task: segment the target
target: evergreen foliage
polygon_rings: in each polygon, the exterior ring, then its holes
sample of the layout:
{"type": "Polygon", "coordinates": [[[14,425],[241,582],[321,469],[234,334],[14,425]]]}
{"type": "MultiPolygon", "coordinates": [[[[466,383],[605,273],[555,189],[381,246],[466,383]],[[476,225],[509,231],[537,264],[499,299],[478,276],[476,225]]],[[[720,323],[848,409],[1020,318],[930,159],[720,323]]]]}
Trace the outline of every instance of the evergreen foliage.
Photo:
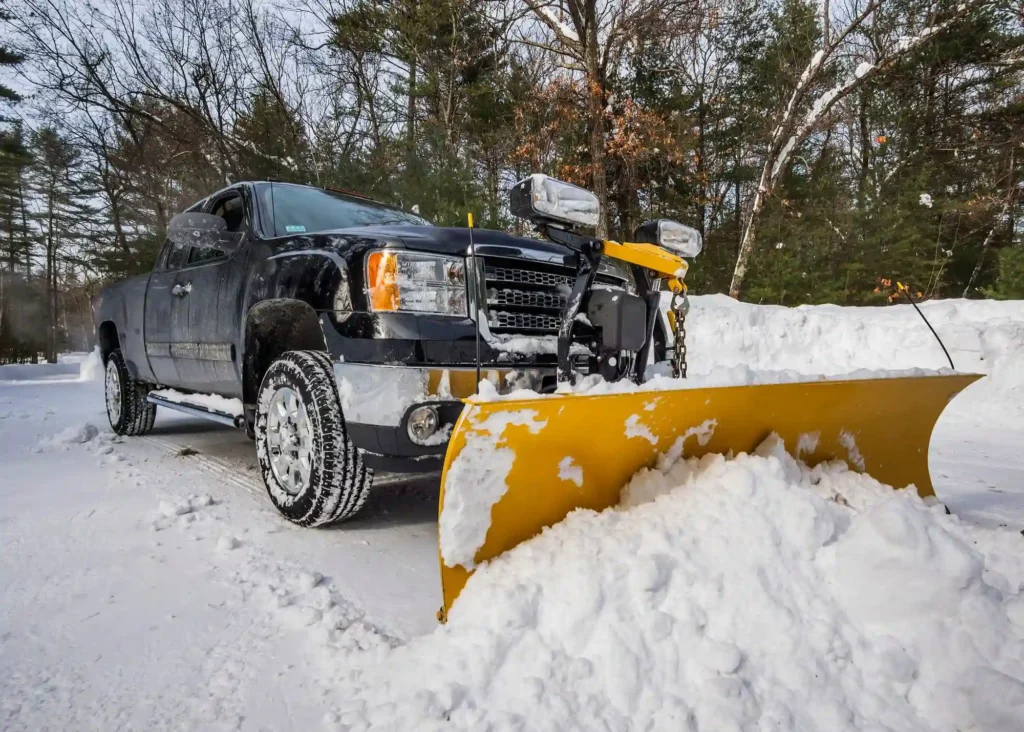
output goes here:
{"type": "MultiPolygon", "coordinates": [[[[789,100],[815,57],[860,11],[868,10],[800,99],[799,120],[833,89],[884,59],[884,68],[851,88],[794,143],[761,210],[742,297],[759,302],[885,304],[884,280],[909,281],[923,297],[1021,297],[1024,261],[1020,211],[1024,158],[1024,30],[1019,14],[1008,4],[970,0],[860,0],[839,5],[806,0],[507,0],[349,0],[288,13],[255,1],[108,0],[109,12],[96,13],[69,0],[21,0],[1,6],[7,42],[0,46],[0,65],[16,66],[32,96],[0,132],[0,270],[20,288],[40,287],[50,356],[63,333],[68,300],[83,303],[103,283],[149,270],[174,212],[233,181],[270,178],[359,191],[419,212],[439,225],[463,225],[470,210],[482,225],[529,233],[523,223],[510,218],[504,198],[513,183],[530,172],[545,172],[597,190],[601,169],[609,235],[625,240],[648,217],[672,217],[699,228],[707,245],[688,275],[693,292],[728,292],[762,172],[789,100]],[[949,29],[891,57],[893,49],[949,19],[949,29]],[[112,19],[136,17],[131,33],[112,19]]],[[[15,100],[14,89],[0,86],[0,99],[15,100]]]]}

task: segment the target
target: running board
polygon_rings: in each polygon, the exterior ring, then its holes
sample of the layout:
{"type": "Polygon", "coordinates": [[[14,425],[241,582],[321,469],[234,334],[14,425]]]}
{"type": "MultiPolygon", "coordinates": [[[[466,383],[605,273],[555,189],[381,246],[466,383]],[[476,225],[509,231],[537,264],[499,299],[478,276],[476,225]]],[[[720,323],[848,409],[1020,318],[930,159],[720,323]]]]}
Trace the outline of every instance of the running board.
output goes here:
{"type": "Polygon", "coordinates": [[[147,394],[147,401],[157,406],[177,411],[194,416],[203,418],[241,429],[244,425],[244,416],[240,415],[236,416],[211,409],[203,405],[172,401],[152,394],[147,394]]]}
{"type": "Polygon", "coordinates": [[[377,488],[399,485],[405,485],[414,482],[430,479],[440,479],[441,475],[440,471],[428,471],[430,472],[406,473],[395,473],[389,472],[375,473],[373,480],[372,487],[377,488]]]}

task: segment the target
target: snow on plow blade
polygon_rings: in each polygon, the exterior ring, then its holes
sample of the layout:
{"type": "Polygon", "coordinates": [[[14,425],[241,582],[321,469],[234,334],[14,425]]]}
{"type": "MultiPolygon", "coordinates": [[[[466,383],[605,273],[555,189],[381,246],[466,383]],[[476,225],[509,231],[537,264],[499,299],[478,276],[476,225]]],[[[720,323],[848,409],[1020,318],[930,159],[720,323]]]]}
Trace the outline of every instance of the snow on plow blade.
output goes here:
{"type": "Polygon", "coordinates": [[[928,469],[928,445],[933,428],[949,399],[981,376],[960,374],[862,380],[809,382],[640,392],[590,396],[571,395],[467,404],[451,436],[444,466],[439,515],[443,618],[469,578],[473,567],[508,550],[559,521],[576,508],[601,510],[618,503],[620,490],[640,468],[654,465],[658,456],[683,437],[683,454],[688,457],[710,453],[751,452],[773,431],[781,436],[788,451],[810,465],[837,458],[889,485],[904,487],[913,484],[922,496],[934,495],[928,469]]]}

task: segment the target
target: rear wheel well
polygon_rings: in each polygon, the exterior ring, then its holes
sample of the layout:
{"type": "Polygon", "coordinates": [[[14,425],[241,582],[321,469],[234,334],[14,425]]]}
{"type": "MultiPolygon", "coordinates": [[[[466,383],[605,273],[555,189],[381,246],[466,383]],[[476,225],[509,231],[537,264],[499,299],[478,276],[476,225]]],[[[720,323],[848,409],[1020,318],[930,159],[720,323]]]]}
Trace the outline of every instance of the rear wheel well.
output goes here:
{"type": "Polygon", "coordinates": [[[119,344],[119,339],[116,327],[113,321],[103,321],[98,328],[98,344],[100,348],[103,363],[105,365],[111,352],[120,347],[119,344]]]}
{"type": "Polygon", "coordinates": [[[248,407],[255,405],[262,380],[272,363],[287,351],[327,351],[326,344],[321,324],[310,304],[296,300],[269,300],[258,303],[250,309],[246,319],[243,358],[243,402],[248,407]]]}

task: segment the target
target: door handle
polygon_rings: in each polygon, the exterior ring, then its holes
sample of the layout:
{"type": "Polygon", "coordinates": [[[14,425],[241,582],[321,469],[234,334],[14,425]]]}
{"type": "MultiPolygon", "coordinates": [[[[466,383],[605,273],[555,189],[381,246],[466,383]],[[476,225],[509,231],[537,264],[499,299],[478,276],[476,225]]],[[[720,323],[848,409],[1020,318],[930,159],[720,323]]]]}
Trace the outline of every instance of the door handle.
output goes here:
{"type": "Polygon", "coordinates": [[[191,292],[192,286],[191,281],[183,285],[179,283],[174,286],[171,291],[171,294],[179,297],[183,297],[187,295],[191,292]]]}

